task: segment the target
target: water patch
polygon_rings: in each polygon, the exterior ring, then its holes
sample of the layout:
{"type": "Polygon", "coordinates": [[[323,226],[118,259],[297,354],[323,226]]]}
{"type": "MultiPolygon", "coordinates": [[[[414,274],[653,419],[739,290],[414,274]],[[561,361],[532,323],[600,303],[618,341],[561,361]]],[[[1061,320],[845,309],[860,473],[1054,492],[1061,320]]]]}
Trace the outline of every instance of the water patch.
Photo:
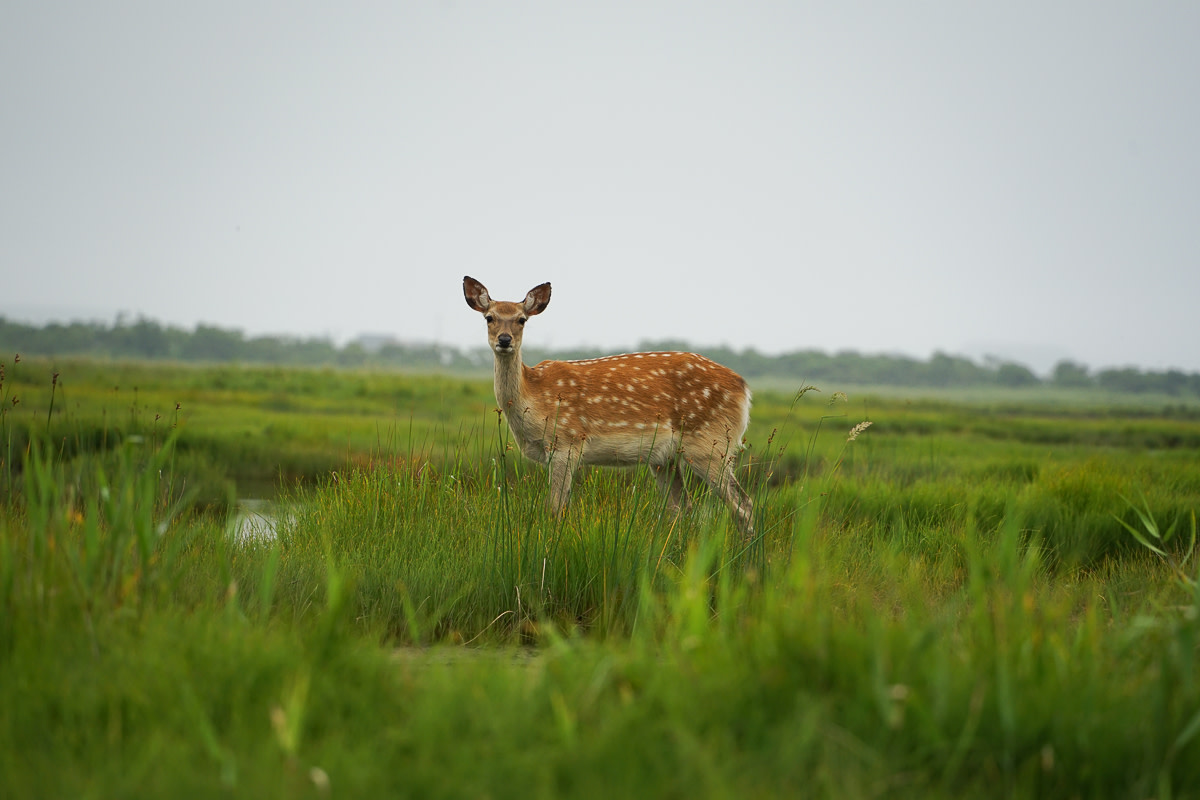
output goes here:
{"type": "Polygon", "coordinates": [[[276,537],[279,518],[279,508],[270,501],[258,498],[242,498],[237,501],[233,528],[235,537],[238,541],[271,540],[276,537]]]}

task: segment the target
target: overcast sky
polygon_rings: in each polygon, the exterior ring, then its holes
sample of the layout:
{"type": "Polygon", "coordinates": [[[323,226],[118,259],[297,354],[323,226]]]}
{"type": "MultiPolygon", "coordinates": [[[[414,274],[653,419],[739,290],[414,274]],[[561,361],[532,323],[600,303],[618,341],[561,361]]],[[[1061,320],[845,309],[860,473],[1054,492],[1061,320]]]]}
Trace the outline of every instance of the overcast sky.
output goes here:
{"type": "Polygon", "coordinates": [[[517,300],[538,282],[553,282],[551,307],[528,328],[527,340],[549,347],[592,345],[615,351],[665,337],[769,352],[806,349],[1008,356],[1044,372],[1060,357],[1103,366],[1200,369],[1200,2],[774,2],[402,2],[315,4],[228,2],[9,2],[0,20],[0,315],[23,320],[114,319],[119,311],[189,328],[200,322],[261,334],[328,335],[341,342],[364,332],[471,347],[484,343],[484,324],[462,299],[462,275],[480,278],[495,298],[517,300]]]}

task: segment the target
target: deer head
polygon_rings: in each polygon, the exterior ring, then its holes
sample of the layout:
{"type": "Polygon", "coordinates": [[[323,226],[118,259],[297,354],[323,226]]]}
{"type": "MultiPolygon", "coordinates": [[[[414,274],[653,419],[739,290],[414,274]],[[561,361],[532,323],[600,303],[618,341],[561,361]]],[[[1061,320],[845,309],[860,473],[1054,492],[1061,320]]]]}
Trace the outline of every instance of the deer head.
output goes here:
{"type": "Polygon", "coordinates": [[[543,283],[528,292],[523,302],[519,303],[492,300],[485,286],[467,275],[463,285],[466,302],[471,308],[483,314],[488,326],[489,346],[498,357],[519,357],[524,325],[529,317],[539,314],[547,308],[551,293],[551,283],[543,283]]]}

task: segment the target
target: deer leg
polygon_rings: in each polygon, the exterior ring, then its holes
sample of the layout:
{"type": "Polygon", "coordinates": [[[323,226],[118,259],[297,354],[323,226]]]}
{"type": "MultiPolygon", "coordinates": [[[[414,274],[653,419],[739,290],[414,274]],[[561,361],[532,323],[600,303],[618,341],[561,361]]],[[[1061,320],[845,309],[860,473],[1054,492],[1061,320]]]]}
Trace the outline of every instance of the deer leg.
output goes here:
{"type": "Polygon", "coordinates": [[[688,467],[706,482],[710,487],[729,507],[735,523],[746,540],[754,537],[753,516],[753,501],[737,481],[731,465],[727,460],[714,458],[709,458],[703,467],[692,460],[687,461],[688,467]]]}
{"type": "Polygon", "coordinates": [[[672,512],[691,511],[691,501],[684,484],[680,467],[677,461],[673,460],[665,464],[653,464],[652,468],[657,485],[666,498],[668,507],[672,512]]]}
{"type": "Polygon", "coordinates": [[[548,467],[550,484],[549,489],[549,504],[552,511],[562,515],[568,503],[573,476],[574,464],[569,451],[556,451],[550,457],[548,467]]]}
{"type": "Polygon", "coordinates": [[[725,473],[716,489],[729,506],[734,515],[736,523],[744,538],[748,540],[754,537],[753,514],[753,501],[738,482],[731,467],[725,473]]]}

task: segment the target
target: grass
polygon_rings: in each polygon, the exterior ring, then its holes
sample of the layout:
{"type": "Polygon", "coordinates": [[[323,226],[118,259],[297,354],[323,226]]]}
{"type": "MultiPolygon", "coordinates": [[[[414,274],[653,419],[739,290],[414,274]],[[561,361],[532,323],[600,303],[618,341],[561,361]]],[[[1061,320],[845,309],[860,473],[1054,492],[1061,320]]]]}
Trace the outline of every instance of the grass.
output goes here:
{"type": "Polygon", "coordinates": [[[32,384],[10,382],[1,387],[22,397],[0,431],[21,462],[6,461],[8,494],[0,510],[0,777],[6,796],[473,796],[1188,797],[1200,795],[1200,595],[1193,547],[1200,467],[1191,444],[1198,420],[1177,411],[870,400],[866,407],[812,392],[758,396],[743,476],[757,503],[759,540],[742,543],[721,504],[702,497],[694,514],[675,517],[639,471],[585,471],[563,518],[547,516],[545,472],[516,458],[487,402],[487,386],[452,379],[311,372],[87,366],[139,390],[135,412],[117,414],[129,395],[82,386],[81,373],[62,365],[52,415],[32,384]],[[210,475],[237,481],[242,457],[266,457],[275,445],[261,428],[286,421],[303,441],[322,442],[324,425],[348,425],[337,447],[318,447],[325,470],[276,486],[284,508],[275,538],[236,536],[230,514],[206,504],[185,456],[207,441],[210,475]],[[275,380],[287,388],[289,409],[253,405],[275,380]],[[392,418],[394,433],[371,436],[371,407],[392,418]],[[460,426],[444,418],[448,406],[479,422],[460,426]],[[413,421],[401,424],[401,389],[413,421]]]}
{"type": "Polygon", "coordinates": [[[0,379],[0,480],[10,488],[21,471],[21,455],[33,440],[43,441],[61,459],[90,458],[112,450],[131,438],[157,446],[176,433],[174,472],[191,483],[204,503],[224,507],[233,493],[248,496],[272,495],[282,486],[311,481],[352,464],[367,465],[382,452],[391,458],[418,454],[443,460],[453,457],[442,448],[468,441],[482,441],[487,428],[489,388],[479,381],[346,371],[231,366],[197,367],[115,362],[24,360],[9,366],[0,379]]]}

